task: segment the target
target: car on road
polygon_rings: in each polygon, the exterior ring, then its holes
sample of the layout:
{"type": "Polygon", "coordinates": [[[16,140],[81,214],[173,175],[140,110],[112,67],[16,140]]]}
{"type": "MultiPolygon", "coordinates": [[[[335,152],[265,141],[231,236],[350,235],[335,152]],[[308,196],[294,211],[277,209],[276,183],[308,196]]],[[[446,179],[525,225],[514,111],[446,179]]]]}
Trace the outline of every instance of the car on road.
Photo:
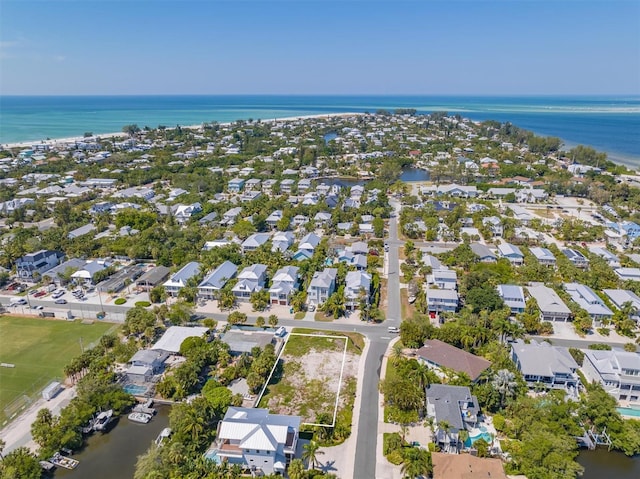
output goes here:
{"type": "Polygon", "coordinates": [[[391,333],[400,333],[400,329],[399,328],[394,326],[390,326],[389,328],[388,326],[388,332],[391,333]]]}
{"type": "Polygon", "coordinates": [[[36,306],[32,306],[31,309],[38,310],[43,310],[44,308],[44,306],[40,305],[34,305],[36,306]]]}
{"type": "Polygon", "coordinates": [[[14,300],[13,300],[10,305],[11,306],[25,305],[27,304],[27,300],[23,298],[18,299],[14,300]]]}
{"type": "Polygon", "coordinates": [[[67,300],[63,299],[56,299],[55,302],[55,304],[67,304],[67,300]]]}

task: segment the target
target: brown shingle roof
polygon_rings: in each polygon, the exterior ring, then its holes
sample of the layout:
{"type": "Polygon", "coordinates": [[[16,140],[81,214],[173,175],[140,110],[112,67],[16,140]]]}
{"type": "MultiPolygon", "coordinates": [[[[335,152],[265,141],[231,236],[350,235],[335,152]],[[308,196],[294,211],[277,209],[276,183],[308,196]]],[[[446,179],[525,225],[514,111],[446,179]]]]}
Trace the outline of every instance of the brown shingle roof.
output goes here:
{"type": "Polygon", "coordinates": [[[483,371],[489,367],[491,363],[487,360],[455,347],[436,339],[425,341],[425,345],[417,351],[417,356],[443,367],[468,374],[472,381],[475,381],[483,371]]]}
{"type": "Polygon", "coordinates": [[[433,479],[478,479],[482,478],[501,479],[507,479],[500,459],[479,458],[468,454],[456,454],[432,453],[433,473],[433,479]]]}

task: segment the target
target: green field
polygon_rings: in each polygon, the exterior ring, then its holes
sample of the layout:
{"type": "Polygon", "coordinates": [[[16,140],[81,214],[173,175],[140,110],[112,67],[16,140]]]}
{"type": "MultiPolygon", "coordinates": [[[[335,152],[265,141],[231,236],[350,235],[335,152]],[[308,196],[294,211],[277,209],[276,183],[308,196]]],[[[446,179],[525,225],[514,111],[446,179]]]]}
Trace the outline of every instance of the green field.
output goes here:
{"type": "Polygon", "coordinates": [[[38,394],[53,378],[62,378],[64,366],[74,357],[81,353],[80,337],[85,347],[100,338],[113,324],[96,322],[92,324],[83,324],[79,321],[72,322],[57,320],[23,318],[0,316],[0,363],[15,364],[14,368],[0,367],[0,422],[6,421],[5,408],[24,395],[38,394]]]}

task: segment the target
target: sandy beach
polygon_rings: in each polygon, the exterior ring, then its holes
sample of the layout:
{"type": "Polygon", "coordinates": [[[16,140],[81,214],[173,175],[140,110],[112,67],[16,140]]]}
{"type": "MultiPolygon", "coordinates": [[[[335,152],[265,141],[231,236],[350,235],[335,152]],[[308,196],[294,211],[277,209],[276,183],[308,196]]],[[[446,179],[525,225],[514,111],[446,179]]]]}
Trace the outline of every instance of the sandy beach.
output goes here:
{"type": "MultiPolygon", "coordinates": [[[[21,148],[29,148],[38,145],[43,145],[54,146],[60,144],[74,143],[88,140],[83,136],[74,136],[76,137],[56,138],[44,140],[36,140],[2,144],[2,147],[6,149],[21,148]]],[[[293,121],[311,119],[316,119],[340,117],[345,117],[357,115],[362,115],[365,113],[351,112],[338,113],[311,115],[290,117],[261,119],[255,119],[254,122],[259,121],[263,123],[272,123],[282,121],[293,121]]],[[[111,132],[113,133],[95,134],[92,138],[126,138],[127,134],[123,132],[111,132]]],[[[180,126],[182,128],[194,130],[202,128],[203,124],[180,126]]],[[[228,126],[235,122],[225,122],[219,124],[222,126],[228,126]]],[[[167,130],[172,130],[176,127],[171,127],[167,130]]]]}

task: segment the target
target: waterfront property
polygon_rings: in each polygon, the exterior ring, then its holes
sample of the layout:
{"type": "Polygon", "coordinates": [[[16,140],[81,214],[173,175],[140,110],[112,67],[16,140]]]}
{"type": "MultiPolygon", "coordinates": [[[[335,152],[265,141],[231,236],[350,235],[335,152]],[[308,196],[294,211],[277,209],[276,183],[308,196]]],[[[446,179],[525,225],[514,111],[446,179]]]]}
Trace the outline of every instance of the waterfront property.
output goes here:
{"type": "Polygon", "coordinates": [[[529,387],[536,387],[542,385],[550,388],[561,389],[574,393],[580,382],[576,372],[579,367],[566,348],[556,347],[544,341],[539,343],[532,339],[529,344],[518,338],[511,346],[511,357],[518,369],[523,375],[529,387]]]}
{"type": "Polygon", "coordinates": [[[263,474],[284,473],[288,465],[295,457],[301,420],[299,416],[290,416],[269,414],[268,410],[236,407],[229,407],[224,418],[218,425],[216,439],[204,456],[218,464],[225,460],[230,464],[238,464],[254,473],[259,472],[263,474]]]}
{"type": "Polygon", "coordinates": [[[167,329],[163,335],[151,348],[153,351],[163,351],[169,354],[177,354],[180,350],[180,346],[184,340],[190,337],[203,337],[210,330],[206,327],[194,327],[172,326],[167,329]]]}
{"type": "Polygon", "coordinates": [[[640,353],[615,350],[608,351],[590,350],[584,350],[584,360],[581,370],[588,380],[600,383],[608,393],[618,400],[640,404],[640,353]]]}

